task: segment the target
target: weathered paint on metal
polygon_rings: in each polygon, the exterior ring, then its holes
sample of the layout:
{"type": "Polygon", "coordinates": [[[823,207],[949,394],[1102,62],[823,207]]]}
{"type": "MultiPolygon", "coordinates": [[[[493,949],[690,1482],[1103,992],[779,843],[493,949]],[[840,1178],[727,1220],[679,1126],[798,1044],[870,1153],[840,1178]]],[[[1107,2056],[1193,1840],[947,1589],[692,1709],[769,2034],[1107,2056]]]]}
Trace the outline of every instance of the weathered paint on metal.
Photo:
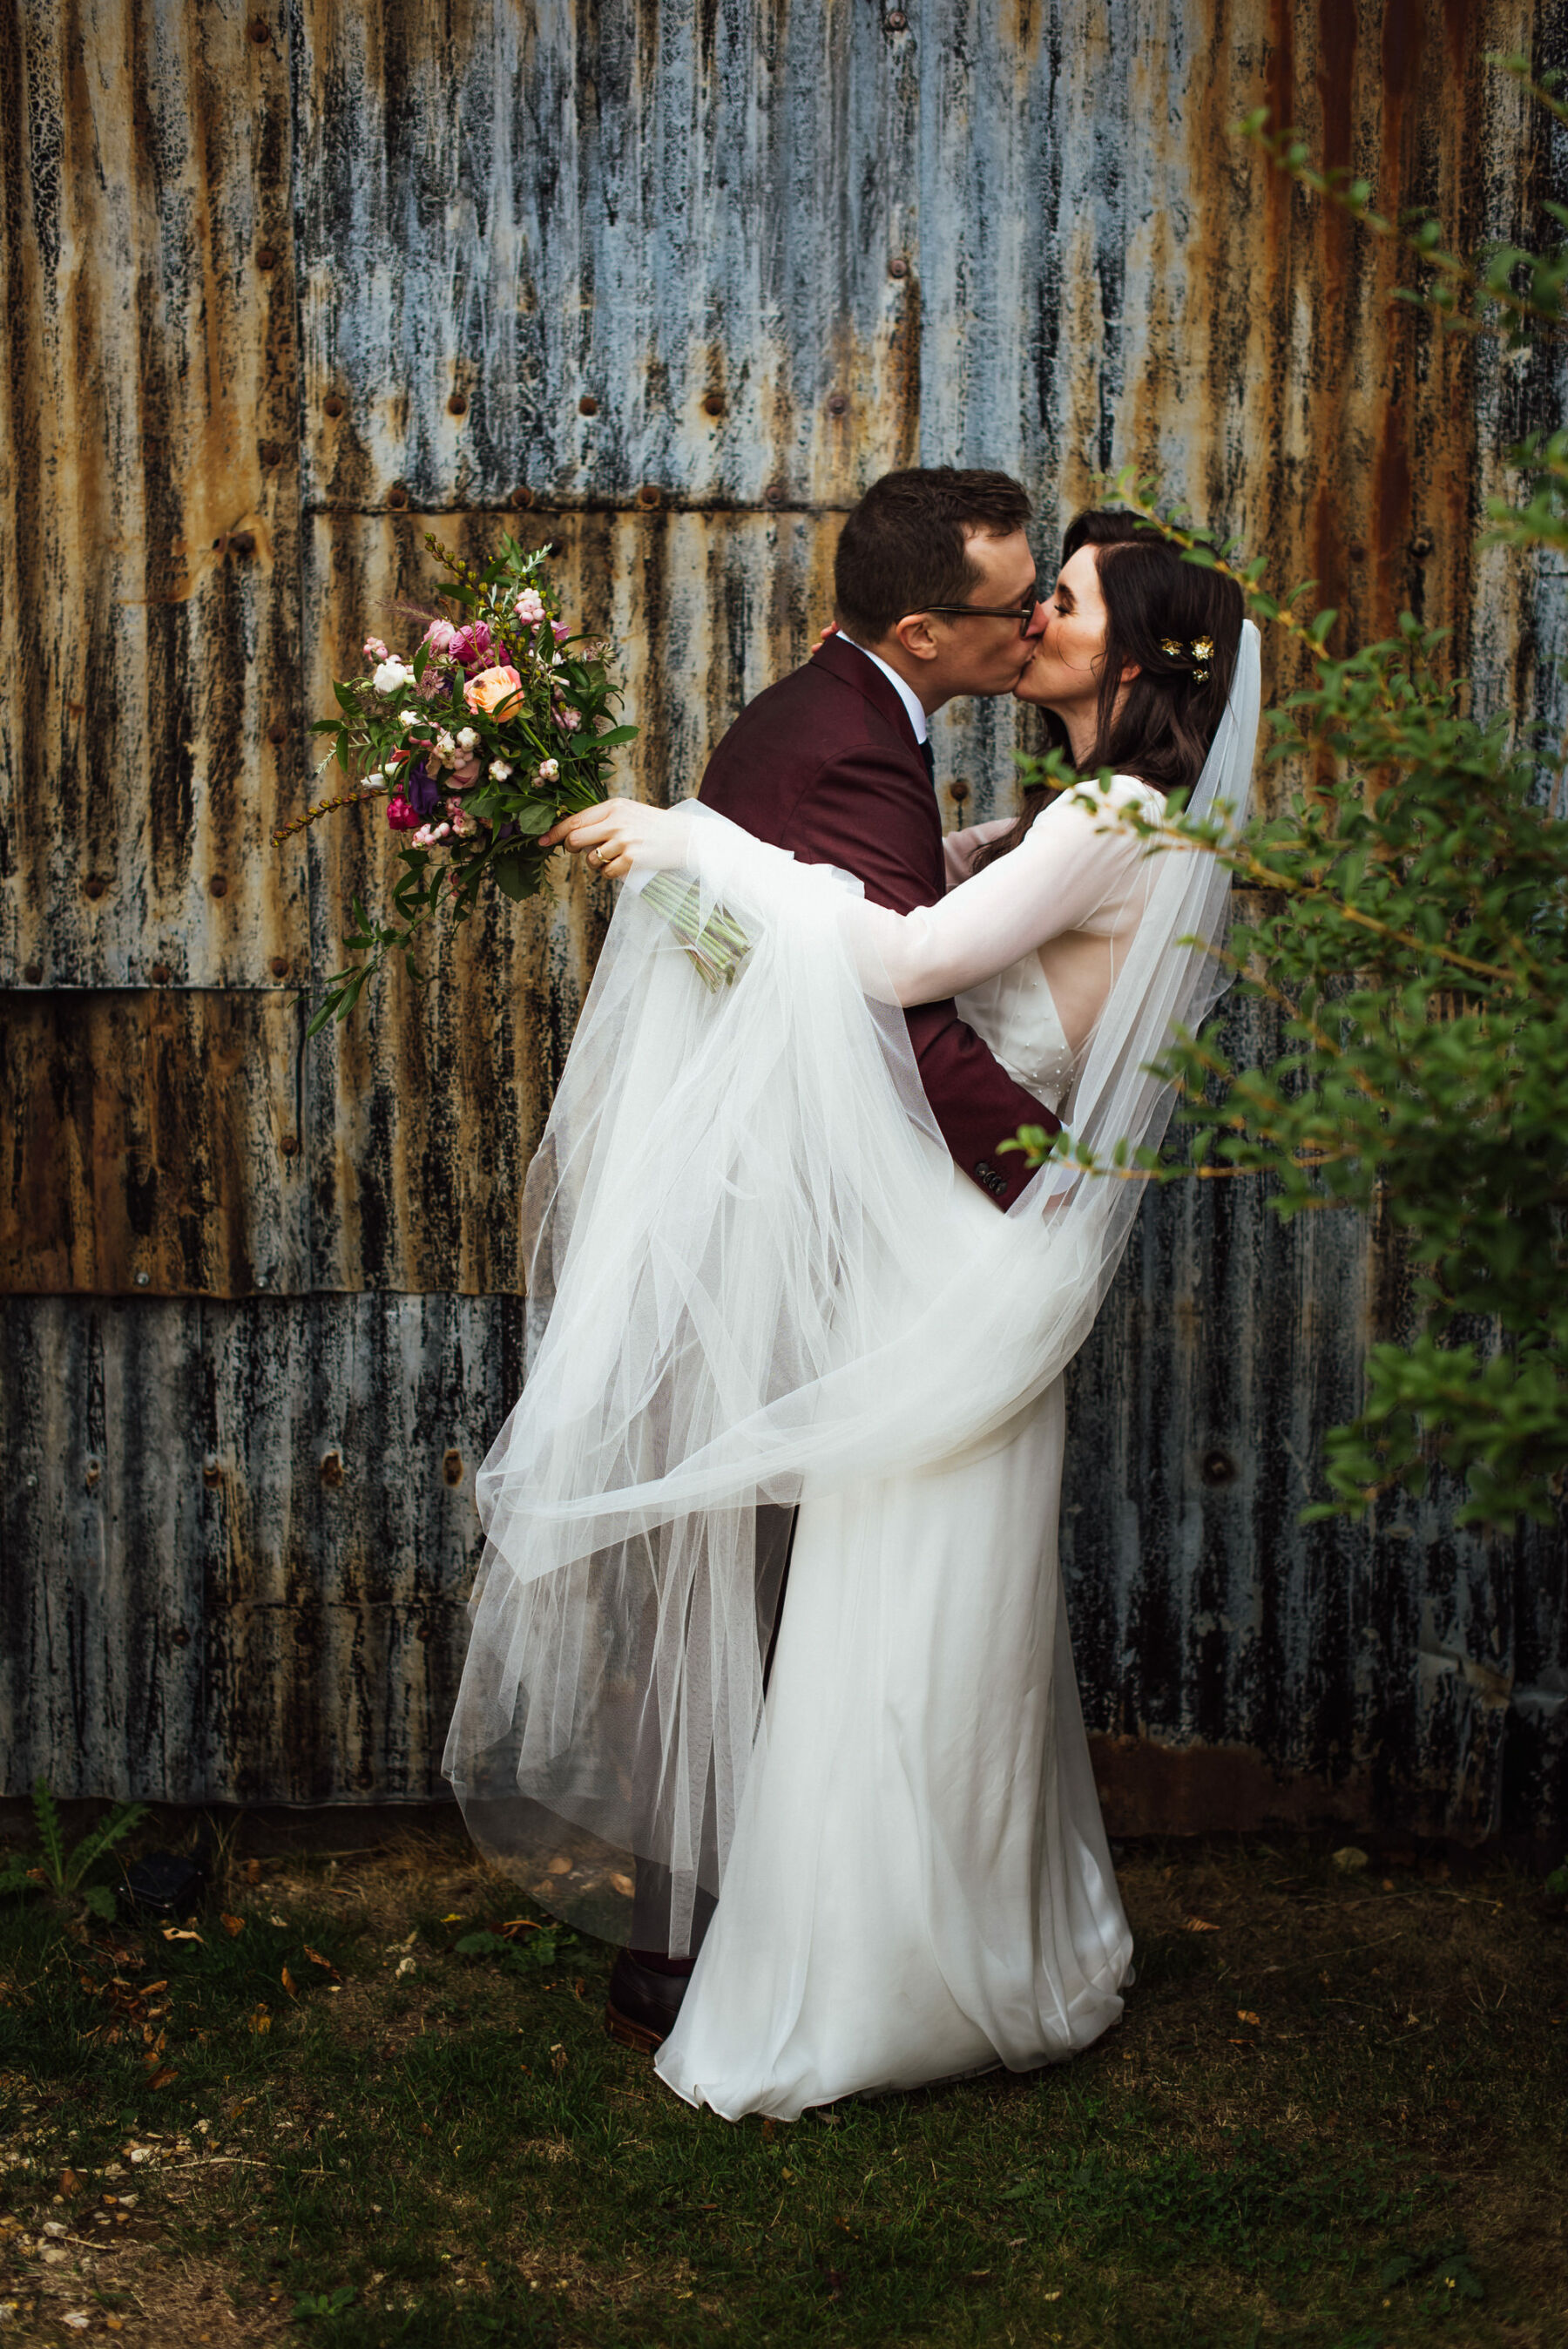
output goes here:
{"type": "MultiPolygon", "coordinates": [[[[866,481],[900,461],[1000,463],[1036,494],[1042,554],[1100,474],[1130,460],[1342,608],[1347,639],[1385,631],[1401,604],[1450,627],[1480,696],[1553,712],[1568,598],[1474,543],[1504,443],[1539,413],[1547,387],[1391,304],[1398,258],[1263,169],[1228,127],[1258,101],[1396,202],[1432,202],[1470,243],[1509,233],[1563,171],[1484,52],[1563,47],[1556,0],[934,0],[894,16],[861,0],[741,0],[725,9],[473,0],[455,16],[382,5],[20,0],[0,33],[0,232],[11,331],[0,426],[1,980],[10,1133],[0,1211],[7,1306],[5,1785],[44,1768],[63,1790],[308,1800],[431,1793],[473,1545],[470,1473],[516,1386],[520,1192],[610,909],[581,869],[547,903],[490,910],[432,953],[428,989],[392,978],[368,1019],[304,1048],[299,986],[335,968],[347,895],[387,874],[390,843],[367,818],[269,845],[313,792],[307,727],[366,632],[428,580],[424,529],[480,553],[505,530],[555,543],[571,607],[624,647],[637,791],[678,796],[745,698],[804,655],[828,614],[836,529],[866,481]]],[[[1249,1185],[1161,1192],[1076,1374],[1065,1551],[1085,1700],[1114,1814],[1143,1826],[1312,1814],[1479,1832],[1568,1820],[1568,1634],[1561,1536],[1459,1540],[1439,1497],[1356,1532],[1296,1526],[1321,1427],[1354,1408],[1363,1348],[1398,1306],[1387,1252],[1348,1218],[1278,1226],[1249,1185]]],[[[935,730],[950,820],[1006,805],[1024,724],[994,703],[944,711],[935,730]]]]}

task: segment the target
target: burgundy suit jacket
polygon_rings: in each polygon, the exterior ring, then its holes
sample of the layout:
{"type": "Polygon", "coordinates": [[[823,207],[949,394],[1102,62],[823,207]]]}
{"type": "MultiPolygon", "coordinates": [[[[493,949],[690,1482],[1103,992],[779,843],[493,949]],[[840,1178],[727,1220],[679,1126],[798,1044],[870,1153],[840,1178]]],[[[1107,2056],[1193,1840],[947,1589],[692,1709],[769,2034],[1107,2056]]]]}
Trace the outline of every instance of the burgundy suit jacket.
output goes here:
{"type": "MultiPolygon", "coordinates": [[[[903,701],[882,673],[855,647],[830,636],[808,663],[750,702],[714,751],[699,788],[699,799],[754,834],[807,862],[831,864],[860,878],[870,899],[902,913],[938,901],[945,889],[941,821],[932,783],[903,701]]],[[[1055,1130],[1058,1121],[1008,1076],[949,1001],[916,1007],[905,1015],[921,1077],[933,1113],[957,1165],[1005,1208],[1023,1189],[1031,1171],[1018,1152],[998,1155],[997,1144],[1026,1123],[1055,1130]]]]}

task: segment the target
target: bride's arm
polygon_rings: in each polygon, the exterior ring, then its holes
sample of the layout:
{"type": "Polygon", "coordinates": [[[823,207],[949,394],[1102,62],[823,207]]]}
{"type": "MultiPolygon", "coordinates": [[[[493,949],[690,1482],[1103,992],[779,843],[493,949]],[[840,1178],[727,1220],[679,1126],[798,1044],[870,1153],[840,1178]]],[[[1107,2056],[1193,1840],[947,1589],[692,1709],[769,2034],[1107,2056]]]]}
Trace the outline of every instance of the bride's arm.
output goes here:
{"type": "MultiPolygon", "coordinates": [[[[1126,890],[1143,852],[1143,843],[1106,810],[1083,806],[1067,794],[1043,812],[1017,848],[954,888],[936,905],[901,916],[846,892],[835,905],[864,981],[872,993],[905,1007],[943,1000],[995,974],[1062,933],[1082,928],[1107,899],[1126,890]]],[[[705,861],[703,837],[712,826],[714,881],[719,889],[753,883],[771,899],[782,886],[815,885],[787,852],[767,845],[695,802],[665,811],[628,802],[611,802],[567,819],[543,839],[583,850],[611,877],[665,869],[697,869],[705,861]]]]}

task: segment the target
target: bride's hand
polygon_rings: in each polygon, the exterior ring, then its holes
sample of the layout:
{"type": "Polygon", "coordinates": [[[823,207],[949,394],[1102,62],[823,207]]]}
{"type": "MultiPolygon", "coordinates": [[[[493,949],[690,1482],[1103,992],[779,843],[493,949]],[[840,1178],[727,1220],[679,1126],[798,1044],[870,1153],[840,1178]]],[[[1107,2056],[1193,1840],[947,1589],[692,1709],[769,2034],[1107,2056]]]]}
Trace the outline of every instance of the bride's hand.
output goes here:
{"type": "Polygon", "coordinates": [[[655,867],[680,862],[671,837],[674,812],[627,800],[613,799],[562,820],[541,838],[542,847],[563,845],[575,854],[587,854],[590,864],[607,877],[623,878],[632,868],[634,859],[655,867]]]}

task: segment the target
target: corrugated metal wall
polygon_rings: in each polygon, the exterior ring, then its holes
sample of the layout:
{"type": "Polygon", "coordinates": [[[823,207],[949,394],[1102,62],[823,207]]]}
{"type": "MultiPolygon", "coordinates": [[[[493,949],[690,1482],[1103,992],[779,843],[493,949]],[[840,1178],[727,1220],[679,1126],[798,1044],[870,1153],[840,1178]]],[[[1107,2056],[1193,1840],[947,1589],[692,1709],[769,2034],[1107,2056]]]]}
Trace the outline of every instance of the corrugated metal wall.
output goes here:
{"type": "MultiPolygon", "coordinates": [[[[0,207],[10,340],[5,384],[1,947],[9,1144],[0,1182],[5,1529],[0,1701],[6,1788],[44,1769],[59,1790],[287,1801],[429,1795],[476,1553],[471,1474],[520,1378],[518,1195],[610,906],[580,868],[548,905],[492,911],[446,949],[424,998],[395,978],[369,1019],[306,1048],[299,988],[333,967],[345,897],[387,856],[373,821],[269,845],[308,794],[308,726],[366,630],[424,577],[423,530],[483,549],[504,529],[559,544],[573,607],[625,647],[640,790],[680,793],[745,698],[804,655],[830,609],[832,542],[860,488],[890,463],[954,459],[1013,467],[1037,495],[1044,546],[1102,469],[1135,459],[1377,630],[1405,603],[1451,625],[1484,689],[1542,700],[1563,628],[1561,594],[1473,551],[1496,450],[1544,390],[1388,305],[1394,265],[1261,170],[1228,126],[1261,99],[1395,198],[1437,202],[1470,239],[1507,230],[1557,163],[1482,53],[1561,43],[1545,0],[1011,0],[454,5],[17,0],[0,33],[0,207]]],[[[1156,1198],[1076,1381],[1068,1557],[1080,1670],[1115,1818],[1184,1826],[1320,1812],[1473,1833],[1568,1819],[1568,1705],[1562,1541],[1459,1539],[1433,1503],[1355,1531],[1297,1528],[1320,1428],[1354,1406],[1362,1343],[1400,1309],[1390,1257],[1349,1218],[1277,1228],[1249,1185],[1207,1184],[1156,1198]]],[[[939,722],[938,770],[981,813],[1008,802],[1013,710],[982,704],[939,722]]]]}

